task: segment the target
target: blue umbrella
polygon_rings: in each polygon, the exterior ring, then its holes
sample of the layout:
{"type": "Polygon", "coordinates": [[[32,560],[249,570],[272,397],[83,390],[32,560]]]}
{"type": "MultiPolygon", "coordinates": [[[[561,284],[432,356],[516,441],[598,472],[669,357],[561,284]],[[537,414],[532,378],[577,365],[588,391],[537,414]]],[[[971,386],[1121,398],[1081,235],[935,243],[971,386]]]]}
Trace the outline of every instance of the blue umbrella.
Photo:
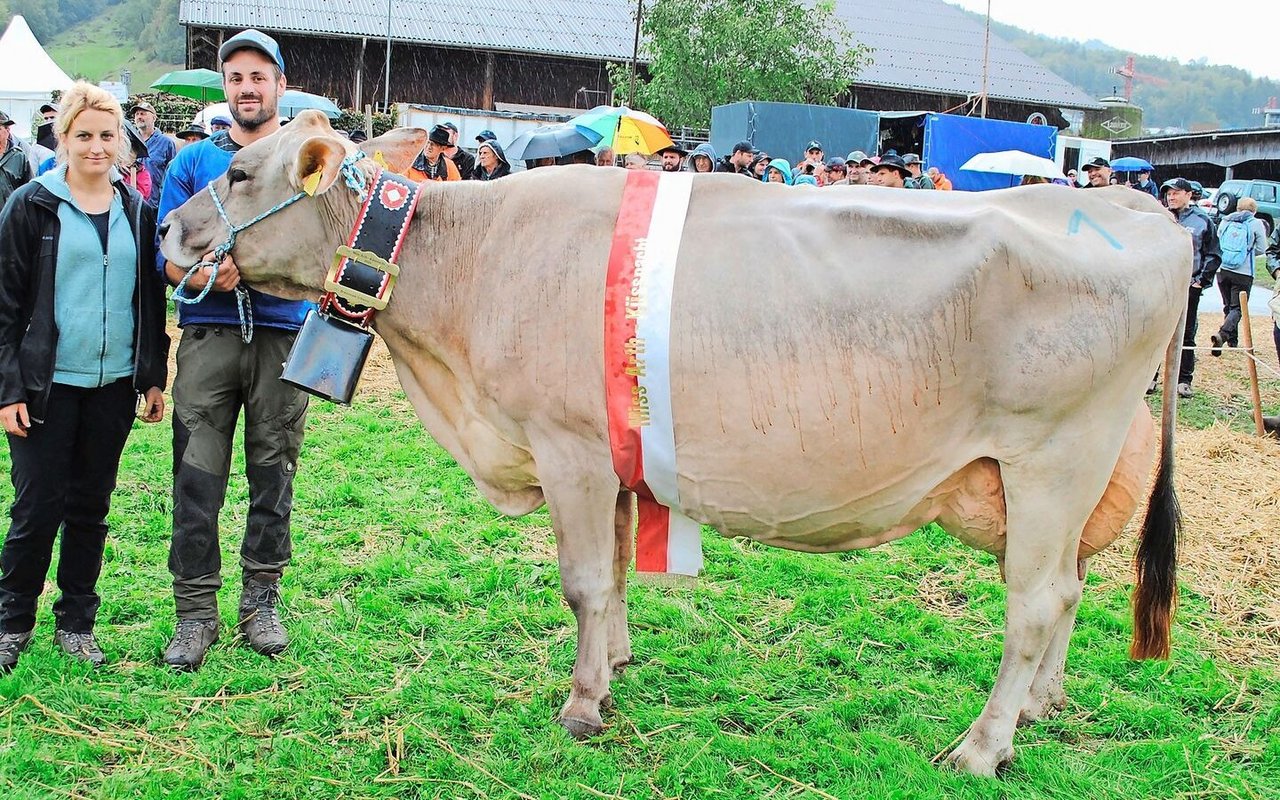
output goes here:
{"type": "Polygon", "coordinates": [[[601,141],[603,135],[596,131],[566,123],[540,127],[527,131],[516,138],[506,148],[506,154],[509,160],[529,160],[552,157],[558,157],[589,149],[601,141]]]}
{"type": "Polygon", "coordinates": [[[1135,157],[1123,157],[1111,161],[1110,165],[1113,170],[1121,172],[1153,171],[1153,167],[1149,162],[1143,159],[1135,157]]]}
{"type": "Polygon", "coordinates": [[[319,110],[331,119],[341,116],[341,111],[332,101],[325,97],[297,90],[286,90],[279,101],[279,112],[282,116],[293,117],[302,111],[310,109],[319,110]]]}

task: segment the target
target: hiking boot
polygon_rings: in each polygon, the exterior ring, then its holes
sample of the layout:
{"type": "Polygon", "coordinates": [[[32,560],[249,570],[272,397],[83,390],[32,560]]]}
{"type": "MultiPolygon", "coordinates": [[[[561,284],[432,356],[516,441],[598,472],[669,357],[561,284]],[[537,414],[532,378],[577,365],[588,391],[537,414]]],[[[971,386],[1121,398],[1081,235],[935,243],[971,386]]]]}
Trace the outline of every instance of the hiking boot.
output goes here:
{"type": "Polygon", "coordinates": [[[1193,392],[1190,383],[1179,383],[1176,390],[1179,397],[1184,398],[1189,398],[1193,397],[1193,392]]]}
{"type": "Polygon", "coordinates": [[[1210,351],[1211,356],[1218,357],[1222,356],[1222,348],[1226,345],[1226,341],[1224,337],[1217,333],[1211,335],[1211,341],[1212,347],[1210,351]]]}
{"type": "Polygon", "coordinates": [[[283,651],[288,645],[288,636],[281,622],[278,611],[279,595],[278,575],[274,573],[264,573],[251,577],[245,576],[239,610],[239,628],[251,648],[262,655],[273,656],[283,651]]]}
{"type": "Polygon", "coordinates": [[[200,667],[209,648],[218,639],[219,629],[218,620],[178,619],[174,635],[163,656],[164,663],[180,671],[195,671],[200,667]]]}
{"type": "Polygon", "coordinates": [[[55,643],[66,653],[74,658],[85,661],[95,667],[103,665],[106,660],[105,655],[97,643],[93,632],[74,632],[59,629],[55,630],[55,643]]]}
{"type": "Polygon", "coordinates": [[[9,673],[16,665],[20,655],[25,649],[33,636],[33,629],[23,632],[6,632],[0,633],[0,673],[9,673]]]}

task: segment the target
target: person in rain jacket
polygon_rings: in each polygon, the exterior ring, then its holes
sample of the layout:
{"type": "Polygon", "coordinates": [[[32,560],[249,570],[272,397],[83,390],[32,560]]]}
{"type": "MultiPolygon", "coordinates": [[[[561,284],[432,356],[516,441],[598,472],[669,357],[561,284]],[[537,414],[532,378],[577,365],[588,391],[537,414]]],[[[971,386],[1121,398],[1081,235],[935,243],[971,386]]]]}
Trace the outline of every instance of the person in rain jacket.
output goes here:
{"type": "Polygon", "coordinates": [[[792,170],[790,164],[787,160],[779,158],[774,158],[766,168],[762,180],[764,182],[777,182],[789,185],[793,184],[792,170]]]}
{"type": "Polygon", "coordinates": [[[505,156],[503,148],[494,140],[487,140],[480,143],[477,149],[476,165],[472,172],[471,179],[485,181],[494,180],[509,175],[511,171],[511,167],[505,156]]]}
{"type": "Polygon", "coordinates": [[[714,149],[710,143],[701,143],[693,150],[686,162],[685,170],[697,173],[708,173],[715,172],[718,159],[714,149]]]}

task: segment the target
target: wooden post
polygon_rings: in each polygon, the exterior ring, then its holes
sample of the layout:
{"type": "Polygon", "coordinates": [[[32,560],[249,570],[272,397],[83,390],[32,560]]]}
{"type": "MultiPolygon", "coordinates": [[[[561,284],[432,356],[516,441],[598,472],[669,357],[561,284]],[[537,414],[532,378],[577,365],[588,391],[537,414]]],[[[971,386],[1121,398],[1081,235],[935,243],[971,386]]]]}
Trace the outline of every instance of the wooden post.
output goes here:
{"type": "Polygon", "coordinates": [[[494,110],[495,54],[491,51],[485,53],[484,70],[484,76],[482,90],[482,94],[479,107],[486,110],[494,110]]]}
{"type": "Polygon", "coordinates": [[[370,103],[365,106],[364,123],[364,128],[366,137],[373,138],[373,107],[370,103]]]}
{"type": "Polygon", "coordinates": [[[1251,323],[1248,308],[1248,296],[1246,292],[1239,292],[1241,310],[1240,329],[1240,336],[1247,359],[1247,366],[1251,392],[1253,413],[1257,436],[1265,436],[1257,368],[1254,358],[1251,323]]]}

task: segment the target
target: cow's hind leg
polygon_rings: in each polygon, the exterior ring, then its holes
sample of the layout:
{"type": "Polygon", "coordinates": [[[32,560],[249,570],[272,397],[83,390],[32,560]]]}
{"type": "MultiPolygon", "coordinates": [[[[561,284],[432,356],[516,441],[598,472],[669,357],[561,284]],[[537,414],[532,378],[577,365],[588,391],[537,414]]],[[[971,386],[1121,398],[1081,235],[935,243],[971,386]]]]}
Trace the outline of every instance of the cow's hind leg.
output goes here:
{"type": "Polygon", "coordinates": [[[598,734],[602,730],[601,705],[609,700],[611,618],[617,615],[615,572],[618,482],[582,476],[580,467],[571,462],[560,469],[548,468],[547,473],[566,477],[544,481],[543,487],[556,536],[563,594],[577,621],[577,653],[573,670],[570,694],[559,715],[559,723],[576,738],[598,734]]]}
{"type": "MultiPolygon", "coordinates": [[[[1073,631],[1079,604],[1062,614],[1031,684],[1030,690],[1019,715],[1018,724],[1027,724],[1044,719],[1063,709],[1067,703],[1064,687],[1064,672],[1069,642],[1073,631]]],[[[1079,561],[1077,569],[1077,576],[1082,588],[1087,561],[1079,561]]]]}
{"type": "Polygon", "coordinates": [[[1097,486],[1090,502],[1088,487],[1073,486],[1071,491],[1063,492],[1057,464],[1002,466],[1008,516],[1007,539],[1004,563],[1007,588],[1006,632],[1001,663],[993,690],[983,710],[960,745],[949,755],[949,761],[968,773],[991,776],[1013,757],[1012,737],[1035,678],[1055,638],[1061,638],[1064,650],[1070,631],[1068,619],[1073,617],[1081,595],[1076,558],[1081,531],[1092,507],[1103,487],[1097,486]]]}
{"type": "Polygon", "coordinates": [[[616,678],[632,660],[632,654],[627,623],[627,577],[634,550],[633,529],[633,494],[627,491],[618,493],[615,512],[614,541],[615,545],[613,565],[614,595],[608,623],[608,660],[613,674],[616,678]]]}

